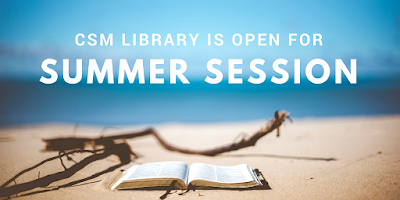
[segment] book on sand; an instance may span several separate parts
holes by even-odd
[[[179,189],[187,189],[191,186],[198,187],[238,188],[247,188],[262,185],[254,171],[254,170],[245,164],[242,164],[234,166],[219,166],[201,163],[194,163],[189,167],[186,163],[175,161],[169,161],[167,162],[160,162],[135,165],[123,172],[119,179],[112,185],[111,189],[118,189],[141,188],[163,186],[170,186],[174,182],[173,187]]]

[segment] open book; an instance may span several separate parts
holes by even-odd
[[[174,187],[180,189],[186,189],[190,186],[201,187],[240,188],[245,188],[262,185],[256,174],[250,167],[245,164],[242,164],[234,166],[218,166],[200,163],[195,163],[188,167],[188,165],[182,162],[174,161],[170,161],[168,162],[162,162],[142,164],[133,166],[124,172],[120,178],[112,185],[111,189],[119,189],[138,188],[162,186],[170,186],[175,181]]]

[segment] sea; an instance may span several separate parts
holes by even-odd
[[[147,124],[151,124],[171,122],[227,122],[266,119],[272,118],[275,110],[287,110],[293,118],[359,116],[396,115],[400,114],[400,80],[358,80],[357,84],[344,83],[336,85],[333,80],[317,85],[304,81],[300,84],[286,83],[281,85],[277,85],[270,82],[256,85],[250,83],[236,84],[221,83],[216,85],[212,85],[200,80],[186,85],[181,83],[156,85],[146,84],[90,84],[82,83],[71,85],[61,82],[57,82],[51,85],[46,85],[36,81],[0,81],[0,126],[10,126],[43,123],[63,122],[109,126]]]

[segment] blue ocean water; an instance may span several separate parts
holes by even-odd
[[[201,81],[193,82],[189,85],[178,84],[150,85],[128,84],[120,85],[96,84],[90,85],[84,84],[70,85],[60,82],[50,85],[44,85],[38,81],[26,82],[4,81],[0,82],[0,126],[49,122],[66,122],[105,125],[125,125],[157,123],[175,121],[190,122],[234,121],[272,118],[274,110],[285,110],[290,112],[292,117],[348,116],[353,115],[375,115],[400,114],[400,80],[383,81],[362,80],[354,85],[347,83],[336,85],[332,81],[319,85],[309,83],[276,85],[271,83],[256,85],[245,83],[241,85],[230,85],[226,83],[211,85]]]

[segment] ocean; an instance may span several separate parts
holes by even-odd
[[[251,120],[272,118],[275,110],[287,110],[293,118],[316,117],[375,115],[385,115],[400,114],[400,80],[359,80],[357,84],[344,83],[339,85],[335,84],[331,81],[318,85],[303,83],[297,85],[288,83],[281,85],[269,83],[257,85],[246,83],[239,85],[230,85],[226,83],[211,85],[202,81],[193,82],[189,85],[180,84],[172,85],[168,83],[163,85],[152,85],[148,84],[140,85],[136,83],[120,85],[96,84],[91,85],[85,84],[70,85],[60,82],[50,85],[45,85],[37,81],[0,81],[0,126],[8,126],[39,123],[58,122],[79,123],[109,126],[120,125],[151,124],[169,122],[211,122]]]

